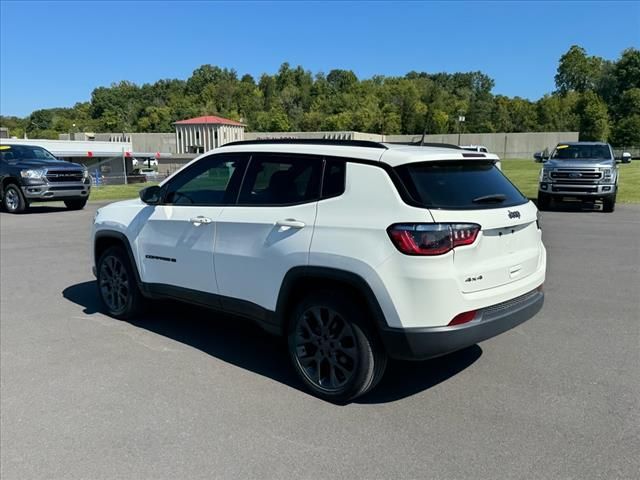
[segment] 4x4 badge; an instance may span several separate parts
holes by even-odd
[[[511,219],[520,219],[521,217],[520,212],[518,211],[508,211],[508,217]]]

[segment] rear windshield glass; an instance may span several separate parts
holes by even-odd
[[[508,207],[525,203],[529,200],[490,162],[478,160],[466,161],[424,162],[402,165],[396,169],[407,189],[416,202],[428,208],[449,209],[479,209]]]

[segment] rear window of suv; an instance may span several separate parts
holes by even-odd
[[[445,209],[479,209],[509,207],[526,203],[528,199],[489,161],[475,160],[468,161],[457,161],[425,162],[407,164],[397,167],[396,170],[412,198],[420,205],[428,208]]]

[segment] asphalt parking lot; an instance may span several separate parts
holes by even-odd
[[[422,478],[439,479],[554,478],[597,479],[639,478],[640,466],[640,205],[619,205],[613,214],[569,210],[544,213],[542,223],[549,256],[545,306],[538,316],[510,332],[453,355],[421,363],[394,362],[376,391],[352,404],[337,407],[304,393],[289,365],[284,346],[244,321],[178,304],[160,304],[148,315],[128,324],[102,315],[90,269],[89,225],[97,205],[89,205],[84,211],[70,212],[61,208],[37,207],[24,216],[0,214],[0,299],[1,389],[0,473],[1,479],[204,478]]]

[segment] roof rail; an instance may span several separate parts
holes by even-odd
[[[387,149],[388,147],[382,143],[378,142],[362,140],[348,140],[326,139],[291,139],[284,138],[280,139],[273,139],[251,140],[236,141],[224,144],[224,146],[271,144],[307,144],[347,146],[358,147],[362,147],[383,149]]]
[[[431,142],[426,142],[422,143],[421,141],[416,141],[414,142],[386,142],[392,144],[398,144],[412,146],[422,146],[429,147],[446,148],[459,150],[463,150],[463,148],[457,145],[445,143]]]

